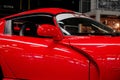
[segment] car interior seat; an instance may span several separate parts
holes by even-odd
[[[20,36],[36,36],[37,34],[37,26],[35,24],[31,23],[26,23],[25,25],[24,23],[20,31]]]
[[[15,35],[19,35],[19,33],[21,28],[18,24],[14,24],[16,25],[13,25],[12,34]]]

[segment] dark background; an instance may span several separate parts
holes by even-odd
[[[85,12],[90,11],[90,0],[0,0],[0,17],[8,16],[8,15],[21,12],[23,11],[39,8],[50,7],[54,7],[63,8],[76,11],[79,12]]]

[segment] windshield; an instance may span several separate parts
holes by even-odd
[[[83,16],[79,14],[64,13],[63,13],[61,14],[60,14],[56,16],[57,22],[58,23],[61,30],[65,35],[81,35],[86,34],[84,35],[88,34],[87,35],[89,34],[100,35],[110,34],[114,32],[115,31],[110,28],[94,20],[87,17]]]

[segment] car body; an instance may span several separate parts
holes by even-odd
[[[120,80],[120,39],[119,32],[116,32],[112,29],[88,17],[83,15],[83,14],[68,10],[59,8],[42,8],[40,9],[39,9],[27,11],[10,16],[3,18],[0,19],[0,70],[1,78],[4,80]]]

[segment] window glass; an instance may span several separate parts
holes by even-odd
[[[52,17],[53,16],[45,15],[36,15],[38,16],[34,15],[30,15],[32,16],[27,16],[19,18],[16,18],[12,20],[12,32],[11,30],[13,36],[14,35],[27,36],[31,36],[35,37],[39,36],[37,34],[37,30],[38,26],[40,26],[42,24],[50,24],[54,25],[54,23]]]
[[[60,14],[56,16],[57,21],[60,27],[60,28],[65,35],[81,35],[86,34],[84,35],[92,34],[96,35],[101,34],[99,35],[104,34],[108,34],[113,32],[114,31],[110,28],[104,25],[89,18],[81,15],[82,14],[76,14],[62,13],[64,14]]]

